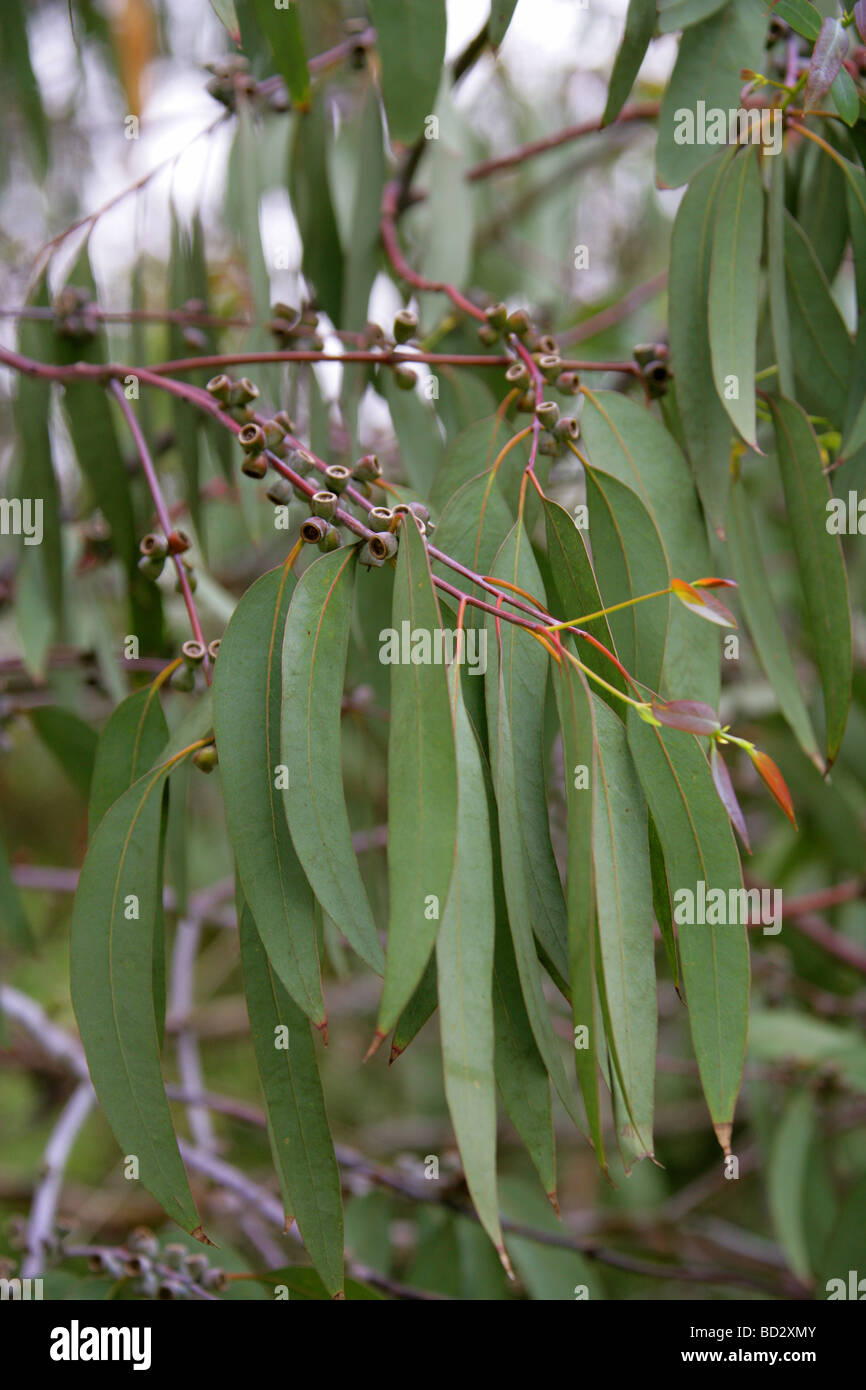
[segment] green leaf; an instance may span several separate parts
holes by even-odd
[[[741,868],[728,818],[715,789],[707,761],[696,740],[677,731],[650,727],[630,710],[628,724],[629,744],[663,850],[673,899],[690,1026],[703,1089],[720,1145],[728,1152],[736,1100],[741,1082],[748,1023],[749,989],[749,953],[745,926],[731,923],[720,925],[680,922],[676,915],[678,891],[687,890],[696,895],[699,882],[725,893],[742,888]]]
[[[811,413],[830,420],[840,431],[844,428],[853,354],[852,342],[818,260],[801,227],[787,214],[785,220],[785,254],[791,341],[798,400]]]
[[[712,245],[719,193],[733,156],[731,151],[712,160],[692,178],[677,212],[672,235],[669,276],[669,323],[671,358],[676,393],[689,460],[708,522],[717,533],[723,532],[725,501],[729,476],[731,429],[727,414],[715,390],[710,349],[708,310]]]
[[[520,831],[518,838],[503,848],[507,858],[512,854],[522,855],[522,873],[527,893],[528,925],[542,946],[555,976],[565,984],[568,978],[567,912],[550,836],[544,753],[544,712],[548,659],[545,649],[524,630],[507,621],[501,622],[498,637],[498,663],[489,656],[485,686],[492,767],[496,781],[498,769],[496,749],[501,735],[506,738],[516,801],[512,825]],[[490,573],[529,592],[543,596],[543,586],[525,528],[517,522],[502,545]],[[495,651],[497,639],[491,618],[486,634],[487,646]],[[511,728],[503,734],[500,726],[505,719]],[[499,711],[500,698],[504,699],[504,711]]]
[[[377,93],[371,83],[366,93],[358,120],[358,164],[351,220],[351,235],[347,246],[340,326],[350,330],[362,330],[366,324],[369,298],[380,260],[380,213],[383,184],[386,176],[384,137]],[[386,379],[393,375],[386,372]],[[409,394],[401,391],[403,397]]]
[[[656,22],[656,11],[655,0],[629,0],[624,34],[614,62],[602,124],[605,125],[616,119],[629,96],[654,33]]]
[[[835,760],[845,729],[851,697],[852,647],[847,578],[840,539],[827,530],[829,486],[824,474],[819,445],[806,413],[793,401],[770,399],[790,530],[804,594],[807,619],[824,695],[828,765]]]
[[[428,660],[425,664],[414,664],[419,645],[413,652],[413,664],[393,663],[391,673],[391,713],[388,748],[388,858],[390,913],[384,988],[377,1022],[377,1038],[390,1031],[417,985],[434,945],[451,878],[456,813],[457,781],[453,730],[445,666]],[[413,642],[432,644],[442,624],[424,542],[412,519],[401,525],[393,600],[392,627],[401,636],[407,623]]]
[[[738,585],[738,594],[758,656],[773,689],[781,711],[805,753],[819,765],[821,761],[817,741],[809,714],[802,696],[788,638],[783,629],[773,599],[769,578],[764,562],[761,540],[742,479],[738,479],[731,487],[728,512],[728,543],[731,568]]]
[[[307,1252],[332,1298],[343,1293],[343,1219],[340,1177],[326,1113],[313,1041],[307,1016],[296,1006],[273,971],[249,908],[243,903],[239,917],[244,986],[258,1071],[265,1099],[273,1156],[287,1209],[295,1218]]]
[[[391,139],[410,145],[422,134],[425,117],[433,112],[444,60],[447,22],[445,0],[370,0],[370,11],[377,35],[377,46],[382,68],[381,82]]]
[[[169,732],[159,697],[159,687],[153,683],[130,695],[116,707],[102,731],[97,742],[90,789],[89,822],[91,836],[109,808],[155,761],[168,740]]]
[[[488,37],[490,42],[497,47],[501,44],[512,18],[518,0],[492,0],[488,25]]]
[[[494,894],[489,821],[483,767],[476,739],[460,693],[460,668],[454,663],[449,671],[457,763],[457,810],[451,883],[436,943],[436,954],[445,1093],[468,1187],[479,1219],[508,1269],[498,1210],[496,1168],[496,1118],[492,981],[495,928]]]
[[[660,33],[666,34],[681,30],[700,23],[721,9],[728,0],[659,0],[658,11],[658,27]]]
[[[811,1277],[811,1265],[809,1256],[806,1225],[806,1210],[809,1199],[809,1164],[810,1150],[815,1133],[814,1099],[808,1089],[799,1089],[787,1100],[784,1111],[774,1134],[767,1162],[767,1194],[770,1213],[777,1238],[785,1254],[789,1267],[796,1276],[807,1283]]]
[[[3,42],[0,48],[0,71],[7,100],[16,104],[27,127],[34,156],[35,172],[41,180],[46,170],[49,158],[48,127],[41,97],[40,88],[32,68],[26,18],[29,7],[20,0],[13,0],[3,8]]]
[[[848,1029],[791,1009],[755,1010],[750,1021],[749,1036],[749,1059],[773,1064],[794,1062],[799,1066],[815,1069],[830,1066],[839,1076],[843,1084],[859,1092],[866,1092],[866,1048],[860,1031]]]
[[[599,611],[605,606],[582,533],[567,512],[555,502],[545,497],[543,504],[546,531],[547,551],[553,582],[557,611],[563,621]],[[626,693],[625,680],[610,661],[590,643],[576,640],[581,661],[616,689]],[[617,655],[608,617],[604,616],[579,625]]]
[[[767,219],[767,247],[769,302],[773,342],[778,368],[778,379],[782,394],[793,397],[794,391],[794,370],[790,336],[784,251],[785,245],[785,160],[774,158],[771,163]]]
[[[401,1014],[394,1031],[389,1062],[394,1062],[401,1055],[435,1011],[438,1005],[437,975],[435,957],[430,956],[421,979],[406,1007]]]
[[[607,474],[587,468],[585,472],[591,536],[598,580],[605,606],[610,606],[668,588],[671,579],[660,537],[652,519],[637,494],[629,487]],[[608,615],[607,619],[616,644],[616,654],[634,677],[656,690],[660,686],[670,615],[670,597],[662,592],[661,596]],[[603,677],[620,688],[625,683],[608,662]],[[622,710],[620,702],[610,701],[612,709]]]
[[[450,500],[462,485],[489,469],[508,436],[504,421],[496,416],[487,416],[473,422],[460,432],[448,446],[432,486],[429,497],[431,509],[437,515],[444,510]],[[497,474],[497,482],[502,486],[504,473],[508,466],[508,458],[517,454],[521,476],[526,461],[520,458],[516,449],[506,458]]]
[[[625,1095],[620,1097],[618,1083],[614,1088],[619,1136],[627,1152],[637,1157],[651,1156],[657,1016],[652,915],[652,888],[648,846],[646,805],[628,747],[625,727],[601,701],[596,700],[594,712],[598,755],[592,788],[593,810],[593,854],[601,963],[614,1049]]]
[[[761,252],[763,233],[763,195],[756,147],[750,146],[733,161],[718,196],[709,279],[708,325],[713,376],[718,396],[734,425],[749,446],[757,450],[755,408],[755,370]]]
[[[22,905],[13,878],[6,848],[0,838],[0,921],[7,936],[17,946],[26,950],[33,950],[35,942],[29,922]]]
[[[863,1231],[866,1226],[866,1178],[861,1177],[849,1191],[840,1210],[838,1218],[829,1236],[823,1253],[821,1283],[828,1299],[851,1298],[862,1299],[862,1272]],[[851,1270],[856,1271],[852,1289]],[[832,1280],[841,1281],[841,1288],[839,1283],[831,1284]]]
[[[480,574],[489,574],[498,549],[513,524],[513,518],[493,473],[485,472],[473,477],[457,489],[444,509],[436,528],[434,539],[436,548],[454,560]],[[453,578],[453,572],[440,562],[436,562],[435,574]],[[475,586],[464,591],[481,597]],[[467,613],[467,622],[475,620]]]
[[[284,812],[298,858],[319,902],[361,958],[379,974],[384,972],[384,958],[352,845],[341,770],[341,704],[356,568],[355,549],[345,548],[316,560],[304,573],[295,590],[285,626],[282,651],[282,760],[288,771],[288,787],[283,796]]]
[[[773,14],[788,24],[794,31],[813,42],[818,38],[822,23],[822,16],[819,10],[807,0],[775,0],[773,7]]]
[[[340,321],[344,274],[343,259],[336,219],[329,188],[327,162],[327,143],[329,128],[323,96],[318,92],[314,95],[310,109],[297,115],[290,164],[289,191],[303,246],[302,272],[315,289],[317,303],[335,323]]]
[[[512,941],[504,913],[497,912],[494,967],[495,1074],[508,1115],[526,1148],[538,1173],[544,1190],[552,1204],[557,1206],[555,1144],[548,1073],[535,1040],[523,997]]]
[[[852,78],[843,64],[837,73],[830,87],[830,94],[839,113],[849,127],[853,127],[858,121],[860,112],[860,102],[858,90]]]
[[[324,1301],[331,1297],[325,1285],[315,1270],[305,1266],[286,1266],[281,1268],[254,1275],[256,1281],[271,1289],[286,1288],[289,1301]],[[346,1277],[343,1287],[347,1301],[381,1301],[386,1297],[367,1284]]]
[[[235,43],[240,43],[240,27],[234,0],[209,0],[216,15],[227,31],[229,35]]]
[[[89,795],[98,738],[96,731],[84,720],[69,710],[54,706],[36,706],[29,711],[31,720],[40,739],[56,759],[69,779],[86,799]]]
[[[276,7],[272,0],[253,0],[256,17],[268,40],[277,69],[283,77],[294,106],[305,108],[309,104],[310,82],[302,30],[298,7],[293,4]]]
[[[162,821],[162,788],[181,752],[140,777],[107,811],[90,842],[76,893],[71,932],[71,986],[72,1000],[94,1088],[123,1154],[138,1159],[138,1178],[171,1218],[188,1231],[196,1233],[198,1217],[181,1160],[161,1073],[158,1025],[152,990],[156,927],[161,920],[162,886],[159,870]]]
[[[408,392],[398,386],[392,372],[385,372],[383,385],[400,451],[401,462],[410,486],[422,497],[427,497],[440,466],[443,452],[434,410],[415,392]]]
[[[710,558],[703,524],[687,464],[676,443],[659,422],[635,402],[613,392],[588,393],[581,419],[582,436],[592,468],[618,479],[637,494],[652,519],[663,544],[668,570],[672,575],[689,580],[710,574]],[[664,671],[663,692],[677,698],[696,699],[717,707],[719,687],[719,639],[709,623],[699,624],[679,605],[673,605],[670,615]]]
[[[224,634],[214,677],[214,721],[228,828],[240,880],[272,965],[286,990],[317,1027],[326,1030],[327,1020],[320,979],[314,900],[294,850],[285,815],[280,741],[282,640],[294,579],[286,564],[262,576],[241,599]]]
[[[575,1063],[593,1143],[601,1166],[606,1168],[597,1058],[603,1053],[604,1041],[598,1034],[595,892],[593,857],[593,791],[598,773],[594,706],[585,678],[564,659],[554,672],[554,685],[562,732],[565,785],[568,820],[567,895],[569,962],[569,979],[575,1035]],[[582,1046],[582,1028],[587,1030],[590,1046]]]
[[[678,143],[676,136],[689,135],[687,119],[696,115],[696,99],[705,102],[705,109],[720,108],[725,112],[739,108],[743,66],[761,70],[766,21],[763,7],[752,0],[730,0],[722,8],[684,31],[673,73],[663,97],[659,117],[656,156],[657,178],[663,184],[674,188],[687,181],[713,154],[716,147],[699,142],[703,130],[697,129],[691,132],[697,139]]]

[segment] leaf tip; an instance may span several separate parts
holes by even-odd
[[[726,1157],[730,1156],[732,1152],[731,1147],[732,1123],[718,1123],[714,1125],[714,1130],[718,1141]]]
[[[386,1035],[381,1029],[377,1028],[372,1041],[365,1055],[364,1060],[366,1063],[377,1051]]]
[[[214,1241],[211,1240],[204,1231],[202,1226],[200,1225],[190,1232],[191,1236],[202,1244],[215,1248],[219,1248]]]

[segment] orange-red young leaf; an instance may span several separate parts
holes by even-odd
[[[768,755],[756,749],[750,749],[749,755],[761,778],[793,826],[797,828],[792,800],[786,784],[778,767]]]
[[[698,616],[723,627],[737,627],[737,623],[730,611],[718,600],[708,594],[702,593],[692,585],[675,577],[671,582],[671,591],[687,608]]]

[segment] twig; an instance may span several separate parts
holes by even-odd
[[[659,102],[650,102],[624,107],[616,121],[604,128],[600,118],[570,126],[550,136],[528,143],[505,155],[483,161],[469,168],[466,173],[467,181],[476,181],[508,169],[581,137],[633,121],[650,120],[657,118],[660,107]]]
[[[23,1278],[34,1278],[43,1272],[46,1250],[53,1232],[58,1201],[69,1156],[80,1131],[97,1099],[89,1080],[80,1082],[62,1110],[44,1151],[40,1179],[33,1195],[27,1231],[27,1248],[22,1263],[21,1274]]]

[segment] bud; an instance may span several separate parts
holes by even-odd
[[[418,377],[417,373],[412,368],[402,364],[398,364],[393,367],[394,377],[397,385],[401,390],[410,391],[414,389],[417,383]]]
[[[215,745],[211,744],[197,750],[193,755],[192,761],[197,766],[199,770],[207,774],[211,773],[217,765],[218,761],[218,754]]]
[[[531,326],[528,316],[524,310],[518,309],[509,314],[506,323],[508,331],[515,334],[520,338],[526,337],[530,331]]]
[[[183,663],[182,665],[175,670],[170,678],[170,684],[173,689],[186,693],[192,692],[195,688],[195,676],[192,667]]]
[[[489,306],[485,310],[485,316],[490,326],[499,333],[505,328],[508,321],[508,310],[504,303],[500,302]]]
[[[395,316],[393,323],[393,336],[396,343],[403,344],[409,341],[416,333],[418,322],[417,314],[408,309],[400,309]]]

